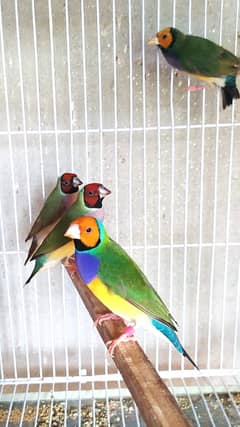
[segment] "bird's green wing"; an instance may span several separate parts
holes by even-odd
[[[66,209],[64,201],[64,196],[59,189],[57,185],[50,194],[47,199],[43,207],[35,221],[26,239],[26,241],[38,233],[46,227],[57,222],[61,217]]]
[[[240,60],[233,54],[222,47],[209,40],[196,36],[186,35],[183,41],[178,46],[177,41],[175,47],[177,55],[183,69],[188,72],[193,74],[197,74],[210,77],[222,77],[228,75],[240,73]]]
[[[63,235],[66,231],[70,224],[79,214],[75,213],[74,204],[63,216],[62,218],[55,226],[46,237],[33,256],[32,259],[38,258],[38,257],[49,253],[55,250],[69,241],[71,240]]]
[[[116,294],[124,298],[132,304],[153,318],[157,319],[169,325],[171,328],[176,329],[175,324],[176,323],[165,304],[137,265],[117,243],[107,237],[101,246],[97,248],[95,254],[100,260],[100,268],[97,276]]]
[[[73,204],[64,214],[61,219],[54,227],[46,237],[41,244],[38,249],[33,255],[32,260],[40,256],[45,255],[57,249],[63,245],[71,240],[63,235],[67,229],[72,221],[78,217],[86,213],[86,209],[84,205],[83,196],[83,190],[80,190],[77,200]]]

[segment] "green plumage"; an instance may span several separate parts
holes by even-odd
[[[43,207],[33,225],[26,239],[26,241],[38,233],[43,229],[52,224],[56,223],[61,217],[66,209],[66,195],[61,190],[61,177],[59,177],[56,186],[53,190],[49,195]]]
[[[56,186],[48,197],[41,211],[33,225],[26,239],[26,241],[32,237],[32,240],[25,263],[26,264],[32,257],[48,234],[65,213],[76,200],[78,196],[79,187],[82,183],[76,175],[71,173],[65,173],[58,178]]]
[[[231,74],[236,75],[240,69],[240,59],[229,51],[209,40],[201,37],[190,35],[186,35],[176,29],[172,29],[174,40],[172,46],[167,49],[162,49],[164,55],[166,55],[166,59],[170,56],[175,55],[178,66],[178,68],[193,74],[197,74],[208,77],[223,77]]]
[[[71,222],[79,216],[88,213],[89,209],[85,206],[84,201],[84,188],[82,188],[79,193],[79,195],[76,201],[70,208],[63,216],[62,218],[48,235],[35,253],[32,259],[34,259],[38,257],[49,253],[57,249],[61,246],[70,241],[70,238],[64,237],[64,233],[68,227]]]
[[[89,251],[89,252],[97,257],[100,261],[100,267],[98,272],[98,276],[108,288],[118,295],[122,297],[138,308],[152,318],[156,319],[168,325],[173,329],[176,330],[176,322],[165,304],[150,283],[146,277],[137,265],[121,247],[107,235],[106,231],[103,231],[103,239],[97,247]]]
[[[149,44],[154,44],[158,45],[168,63],[176,69],[186,72],[199,79],[207,82],[211,84],[213,83],[221,88],[222,96],[223,109],[232,104],[233,99],[240,99],[240,94],[237,85],[236,77],[240,70],[240,59],[232,53],[208,39],[192,35],[186,35],[177,29],[171,27],[167,27],[157,33],[157,37],[149,41]]]

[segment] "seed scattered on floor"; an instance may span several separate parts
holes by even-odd
[[[86,427],[92,427],[93,423],[93,417],[95,417],[95,423],[96,427],[105,427],[110,423],[111,427],[122,427],[122,411],[129,426],[136,426],[135,406],[132,399],[128,398],[124,398],[121,403],[119,400],[109,399],[107,406],[105,400],[95,400],[94,409],[92,403],[84,403],[81,407],[81,412],[79,415],[79,402],[71,400],[67,402],[67,407],[65,411],[66,401],[41,401],[37,412],[37,402],[30,402],[26,404],[23,419],[22,418],[23,402],[14,403],[9,414],[9,403],[0,403],[0,427],[5,427],[8,418],[12,427],[17,427],[22,419],[24,423],[24,427],[33,427],[37,418],[37,427],[49,427],[51,420],[51,427],[60,427],[66,425],[66,419],[69,427],[77,427],[79,418],[81,419],[81,426]],[[192,402],[185,396],[179,396],[177,400],[180,407],[193,422],[194,426],[194,418],[192,412],[192,404],[193,404],[199,420],[204,424],[207,415],[204,411],[201,396],[192,395]],[[240,393],[231,393],[232,401],[228,395],[220,394],[219,398],[233,426],[240,427],[239,418],[236,418],[236,412],[232,400],[233,400],[236,406],[240,408]],[[206,394],[205,398],[208,404],[211,408],[212,416],[218,418],[219,404],[214,394]]]

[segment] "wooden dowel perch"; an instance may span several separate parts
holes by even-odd
[[[114,361],[135,401],[144,420],[148,427],[177,427],[192,426],[178,406],[174,398],[150,362],[137,342],[132,341],[118,345],[114,351]],[[108,311],[104,305],[98,300],[95,297],[83,282],[77,273],[71,278],[94,322],[98,314],[104,314]],[[107,320],[100,326],[96,326],[104,342],[117,338],[121,333],[125,326],[122,320]],[[66,269],[71,277],[71,271],[67,266]]]

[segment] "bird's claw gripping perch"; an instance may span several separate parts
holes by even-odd
[[[108,348],[108,354],[112,357],[114,357],[114,351],[117,346],[121,343],[124,342],[133,341],[137,341],[137,339],[135,336],[135,328],[131,325],[126,327],[121,335],[116,339],[108,341],[106,344]]]
[[[64,264],[64,266],[70,269],[70,276],[72,280],[73,278],[77,272],[77,267],[75,261],[75,257],[73,256],[69,256],[71,257],[67,257],[63,264]]]
[[[73,265],[74,263],[75,265],[75,257],[73,256],[69,256],[71,257],[66,257],[63,262],[64,266],[67,267],[71,268]]]
[[[118,320],[122,319],[117,315],[109,312],[109,313],[104,314],[100,314],[96,316],[96,320],[94,321],[94,325],[96,328],[99,324],[101,326],[104,321],[109,320]]]
[[[207,88],[207,85],[192,85],[188,86],[187,90],[190,92],[195,92],[200,91]]]

